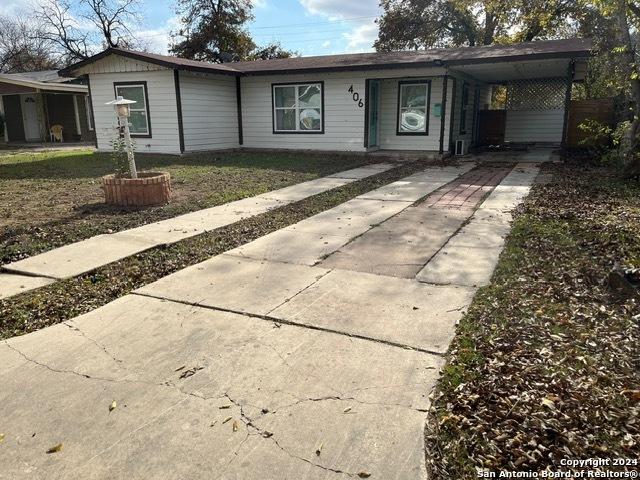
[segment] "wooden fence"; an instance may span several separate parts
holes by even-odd
[[[611,98],[604,99],[576,100],[571,100],[568,116],[566,144],[571,147],[581,147],[580,142],[590,135],[578,127],[586,120],[594,120],[606,125],[615,126],[614,100]]]

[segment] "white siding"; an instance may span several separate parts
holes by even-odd
[[[507,111],[506,116],[505,140],[512,142],[548,142],[559,143],[562,139],[564,112],[563,108],[553,110],[525,111]]]
[[[128,58],[118,55],[110,55],[95,62],[85,66],[78,70],[79,74],[117,73],[122,72],[152,71],[163,70],[167,70],[167,68],[154,64]]]
[[[175,89],[173,70],[159,70],[144,72],[99,73],[89,75],[92,99],[95,116],[95,128],[99,150],[111,150],[110,142],[115,136],[116,119],[113,107],[104,103],[115,99],[114,82],[147,81],[151,130],[152,138],[135,138],[136,152],[173,153],[180,153]]]
[[[433,115],[434,104],[442,103],[443,83],[443,77],[432,78],[424,77],[431,80],[431,89],[429,111],[429,118],[428,135],[397,135],[398,91],[399,79],[389,79],[381,81],[380,139],[380,148],[385,149],[436,151],[438,151],[440,142],[441,118]],[[449,132],[449,111],[445,118],[445,139]],[[451,101],[451,81],[448,85],[448,100],[449,106]],[[445,140],[445,149],[447,144]]]
[[[242,78],[242,107],[244,147],[255,148],[314,149],[321,150],[364,151],[364,107],[359,107],[348,90],[352,84],[354,90],[363,100],[365,96],[365,82],[367,78],[385,78],[422,77],[441,73],[443,69],[423,68],[355,72],[293,75],[250,76]],[[324,134],[273,134],[271,87],[271,83],[310,82],[324,81]],[[381,148],[395,148],[414,149],[407,137],[399,137],[398,147],[386,146],[381,143]],[[383,104],[380,113],[382,121],[388,114],[395,120],[396,105],[390,112]],[[431,149],[426,142],[420,149]],[[384,91],[381,102],[384,103]],[[439,130],[432,135],[439,135]]]
[[[180,72],[180,86],[185,146],[185,151],[192,151],[237,148],[239,144],[235,77],[223,75],[211,75],[203,76]]]

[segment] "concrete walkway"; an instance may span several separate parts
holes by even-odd
[[[0,416],[5,439],[0,448],[1,478],[142,479],[154,478],[291,479],[369,478],[403,480],[425,478],[423,432],[431,392],[456,325],[477,289],[456,278],[426,280],[430,265],[438,260],[443,271],[458,265],[456,258],[441,252],[474,239],[494,243],[494,226],[504,226],[511,209],[524,198],[537,170],[532,166],[505,168],[463,166],[429,169],[160,280],[91,313],[62,324],[0,343]],[[473,271],[493,268],[471,256],[460,268]],[[390,234],[386,251],[376,243]],[[46,454],[47,449],[62,443],[61,452]],[[483,203],[478,190],[491,193]]]
[[[255,196],[186,214],[180,216],[112,234],[100,235],[2,266],[4,273],[0,272],[0,299],[5,298],[52,283],[56,280],[68,278],[83,274],[105,265],[158,246],[170,244],[204,233],[268,211],[388,170],[393,168],[393,164],[381,163],[364,166]]]

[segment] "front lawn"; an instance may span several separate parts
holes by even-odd
[[[233,152],[185,155],[181,157],[164,155],[137,155],[138,170],[161,170],[171,173],[174,198],[168,206],[147,208],[119,208],[103,204],[100,176],[113,172],[113,161],[108,153],[93,153],[88,150],[67,151],[31,153],[0,152],[0,265],[99,234],[122,230],[196,210],[221,204],[362,165],[369,160],[359,156],[317,154]]]
[[[425,165],[420,162],[411,162],[308,198],[200,235],[183,240],[165,247],[161,246],[101,267],[90,273],[57,282],[47,286],[20,294],[0,301],[0,340],[30,332],[70,319],[93,310],[131,292],[136,289],[177,271],[200,262],[336,206],[360,195],[405,177],[423,169]]]
[[[433,405],[426,434],[427,456],[433,480],[478,478],[477,468],[493,471],[525,471],[560,470],[562,459],[613,458],[640,459],[640,298],[622,298],[608,290],[606,278],[615,264],[640,267],[640,184],[619,180],[609,170],[578,164],[544,164],[542,172],[554,176],[550,183],[536,185],[518,214],[491,285],[481,289],[460,324]],[[616,469],[638,469],[633,465]]]

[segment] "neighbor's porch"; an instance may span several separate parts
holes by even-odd
[[[50,130],[53,125],[60,125],[62,129],[63,143],[90,142],[95,139],[95,133],[89,105],[89,97],[84,94],[38,91],[34,89],[20,88],[9,85],[0,85],[2,92],[0,96],[0,112],[4,119],[4,126],[3,139],[5,143],[16,144],[31,144],[32,142],[47,143],[51,142]]]

